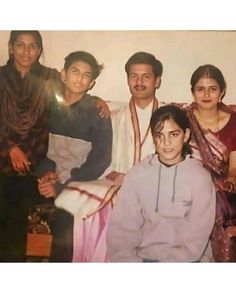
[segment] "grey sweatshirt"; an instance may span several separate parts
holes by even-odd
[[[210,175],[198,160],[187,156],[185,160],[175,165],[168,167],[159,162],[157,155],[151,155],[132,168],[126,176],[123,184],[117,196],[117,202],[112,213],[107,235],[108,256],[110,261],[119,262],[140,262],[144,259],[150,259],[157,260],[161,262],[191,262],[200,261],[208,243],[210,234],[212,230],[215,218],[215,189]]]

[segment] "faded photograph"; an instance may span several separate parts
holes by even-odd
[[[235,73],[236,31],[146,30],[64,31],[50,30],[17,30],[0,32],[0,262],[212,262],[236,262],[236,100]]]

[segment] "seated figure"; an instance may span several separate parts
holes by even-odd
[[[131,167],[142,159],[147,155],[155,152],[150,129],[150,118],[153,112],[158,106],[158,102],[155,96],[156,89],[158,89],[161,83],[162,65],[152,54],[144,52],[138,52],[130,57],[125,66],[128,84],[132,96],[129,104],[122,104],[111,111],[113,128],[113,140],[112,163],[102,177],[94,182],[86,183],[76,182],[70,183],[66,189],[60,194],[56,201],[57,205],[66,209],[74,214],[74,250],[73,261],[78,262],[103,262],[107,261],[106,235],[109,218],[116,200],[115,196],[123,180],[124,176]]]
[[[56,198],[61,191],[70,183],[74,181],[90,181],[99,178],[104,172],[111,162],[112,136],[112,130],[111,119],[102,117],[93,97],[86,93],[95,85],[95,81],[102,69],[102,67],[91,54],[81,51],[70,53],[65,59],[64,68],[61,73],[62,79],[65,85],[64,96],[57,98],[52,106],[52,112],[50,124],[49,145],[47,157],[39,166],[37,172],[41,175],[38,186],[41,194],[46,198]],[[73,245],[72,237],[73,225],[73,218],[66,217],[69,213],[62,209],[61,218],[54,224],[58,224],[58,232],[54,231],[52,248],[58,253],[59,251],[61,258],[57,258],[57,261],[64,261],[63,256],[65,249],[70,249],[71,258],[66,260],[71,261]],[[52,253],[51,261],[55,261]],[[57,243],[57,247],[53,242]]]
[[[151,127],[156,153],[148,156],[129,171],[118,194],[117,203],[111,215],[107,236],[108,255],[111,262],[200,262],[204,256],[215,219],[215,189],[210,173],[205,169],[200,161],[191,157],[191,150],[188,143],[190,136],[190,125],[185,112],[173,105],[167,105],[156,110],[151,117]]]

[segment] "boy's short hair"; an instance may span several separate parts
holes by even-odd
[[[155,56],[149,53],[145,52],[137,52],[131,56],[128,60],[125,65],[125,70],[128,76],[130,69],[130,67],[135,64],[148,64],[152,66],[154,76],[156,77],[154,78],[161,77],[163,72],[163,67],[161,62],[155,58]]]
[[[99,65],[97,61],[93,55],[87,52],[83,51],[77,51],[71,53],[67,56],[65,57],[64,68],[66,70],[74,63],[77,61],[82,61],[90,65],[90,66],[92,70],[92,78],[95,79],[98,77],[104,67],[103,64]]]

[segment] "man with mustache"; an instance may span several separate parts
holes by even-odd
[[[112,166],[112,172],[106,177],[120,184],[123,182],[124,176],[131,167],[142,159],[147,155],[155,152],[149,124],[151,116],[154,110],[158,108],[158,101],[155,95],[156,91],[160,86],[163,67],[160,61],[156,59],[154,55],[146,52],[137,52],[129,58],[125,66],[125,70],[127,74],[127,80],[131,95],[132,95],[128,105],[126,106],[117,114],[113,139]]]
[[[149,154],[153,154],[155,150],[150,128],[150,119],[153,112],[158,106],[158,102],[155,96],[156,89],[160,87],[163,68],[161,62],[156,59],[152,54],[144,52],[137,52],[129,58],[125,66],[127,77],[128,85],[132,96],[129,103],[123,107],[114,117],[113,139],[112,162],[108,170],[110,173],[106,175],[107,179],[112,180],[116,184],[121,185],[125,175],[132,166]],[[74,226],[74,254],[73,261],[78,262],[103,262],[108,261],[106,245],[106,233],[110,214],[113,208],[113,199],[116,203],[115,193],[110,199],[108,203],[90,217],[83,220],[76,215]],[[105,196],[98,196],[103,199]]]

